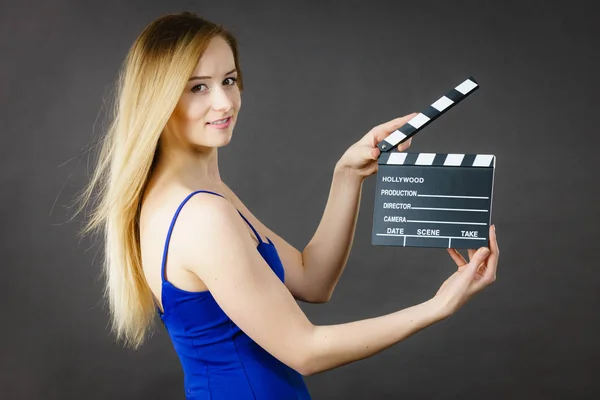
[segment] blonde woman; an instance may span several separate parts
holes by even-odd
[[[104,234],[106,289],[114,330],[118,338],[134,348],[142,344],[156,316],[162,319],[183,367],[186,399],[310,399],[302,376],[324,371],[376,354],[416,332],[448,316],[495,279],[499,253],[493,226],[490,231],[490,247],[469,252],[470,263],[454,250],[449,252],[459,268],[430,300],[410,308],[376,318],[338,325],[314,326],[302,312],[295,300],[320,303],[328,301],[344,268],[352,242],[363,180],[376,172],[378,151],[375,145],[414,115],[409,115],[375,127],[344,153],[335,166],[329,197],[320,225],[304,250],[300,252],[260,222],[219,177],[218,149],[230,143],[241,105],[242,77],[236,41],[226,30],[191,13],[164,16],[152,22],[134,42],[121,71],[113,121],[100,154],[98,165],[82,200],[83,205],[93,202],[93,212],[86,231],[99,230]]]

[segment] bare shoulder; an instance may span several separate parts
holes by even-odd
[[[182,224],[186,229],[201,230],[205,228],[209,228],[213,229],[219,226],[218,224],[224,222],[232,222],[231,219],[237,219],[238,214],[233,204],[223,197],[208,193],[200,192],[189,196],[189,198],[181,209],[179,216],[183,222]],[[204,223],[199,226],[198,223]]]
[[[181,209],[174,227],[172,239],[186,269],[196,271],[204,265],[214,265],[215,258],[226,252],[243,252],[254,249],[253,239],[249,234],[248,229],[234,205],[225,198],[205,193],[198,193],[191,197]]]
[[[228,209],[233,207],[227,200],[219,196],[207,193],[193,193],[174,190],[170,193],[163,193],[160,198],[152,198],[144,202],[141,210],[140,221],[141,227],[146,227],[148,231],[154,232],[157,227],[162,226],[168,221],[167,228],[174,219],[178,230],[192,229],[195,222],[205,221],[212,215],[216,217],[226,215]]]
[[[142,263],[145,276],[156,297],[160,299],[161,271],[164,267],[166,279],[179,288],[190,291],[200,291],[208,289],[203,281],[188,268],[190,262],[197,262],[201,260],[208,254],[204,251],[200,251],[200,247],[207,236],[214,233],[212,227],[220,224],[214,218],[225,218],[233,212],[227,208],[232,207],[224,198],[206,193],[197,193],[190,197],[191,191],[177,188],[170,188],[170,190],[154,191],[143,200],[140,217],[140,240]],[[215,247],[214,251],[222,250]]]

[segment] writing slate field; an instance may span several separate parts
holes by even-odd
[[[372,245],[419,247],[473,249],[488,245],[489,228],[491,221],[495,164],[495,155],[417,153],[383,152],[378,161],[378,167],[374,209],[372,239]]]

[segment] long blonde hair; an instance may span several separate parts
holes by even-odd
[[[149,24],[136,39],[130,49],[118,75],[115,100],[107,133],[102,142],[96,167],[87,186],[78,198],[79,204],[78,213],[91,204],[92,211],[81,233],[101,232],[104,239],[104,253],[103,270],[105,281],[105,295],[109,304],[113,333],[129,347],[137,348],[143,343],[156,315],[156,303],[142,271],[139,226],[139,217],[142,196],[154,163],[159,137],[177,104],[188,80],[212,38],[221,35],[228,43],[232,50],[238,75],[238,85],[242,90],[242,83],[236,39],[225,29],[190,12],[162,16]]]

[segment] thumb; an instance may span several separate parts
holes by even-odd
[[[379,148],[375,147],[376,148],[368,148],[370,159],[377,160],[380,154],[380,152]]]
[[[477,271],[479,266],[484,262],[488,255],[489,255],[490,251],[487,247],[480,247],[470,260],[469,265],[467,269],[470,275],[475,275]]]

